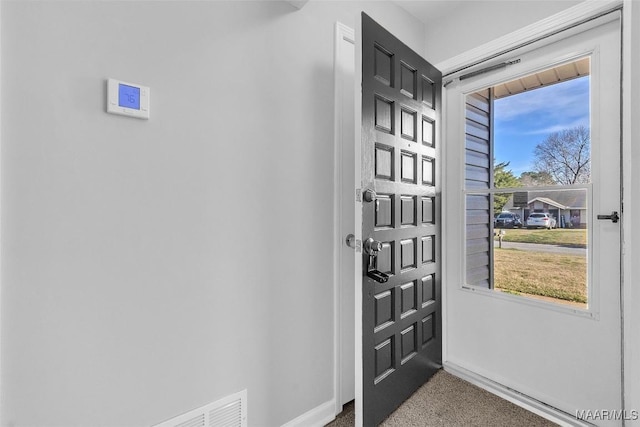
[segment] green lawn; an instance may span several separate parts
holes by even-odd
[[[503,241],[508,242],[547,244],[558,245],[572,247],[587,248],[587,229],[554,229],[550,230],[544,229],[504,229],[505,233],[503,237]]]
[[[494,255],[494,287],[503,291],[514,294],[529,294],[582,303],[587,303],[587,265],[585,256],[569,255],[562,255],[538,252],[495,248]]]

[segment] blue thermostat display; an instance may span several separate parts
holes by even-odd
[[[132,108],[130,109],[140,110],[140,88],[127,85],[119,83],[118,98],[118,105],[121,107]]]
[[[107,113],[131,117],[141,119],[149,119],[150,101],[150,88],[134,83],[112,79],[108,79],[107,83],[108,87],[107,98]]]

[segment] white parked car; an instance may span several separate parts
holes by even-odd
[[[544,228],[551,229],[556,227],[556,221],[554,217],[547,213],[531,213],[527,219],[526,224],[527,228],[537,228],[539,227]]]

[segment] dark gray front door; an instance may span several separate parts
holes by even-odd
[[[441,367],[442,348],[441,335],[440,233],[439,168],[438,162],[441,91],[441,73],[369,17],[362,13],[362,190],[375,190],[375,197],[366,197],[363,203],[363,242],[369,238],[382,243],[373,266],[367,253],[363,255],[363,424],[367,426],[377,425],[405,400]],[[384,284],[369,277],[366,271],[374,269],[390,276]]]

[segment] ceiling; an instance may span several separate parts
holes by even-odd
[[[395,0],[394,2],[426,25],[432,22],[439,21],[444,18],[453,14],[458,10],[466,6],[470,1],[484,1],[482,0],[467,0],[463,1],[445,0],[429,0],[425,1],[407,0]]]
[[[520,23],[527,19],[523,14],[534,14],[530,18],[537,20],[577,4],[585,0],[391,0],[396,4],[425,24],[432,24],[453,16],[457,12],[461,12],[465,9],[473,14],[477,11],[487,11],[498,19],[510,19]]]

